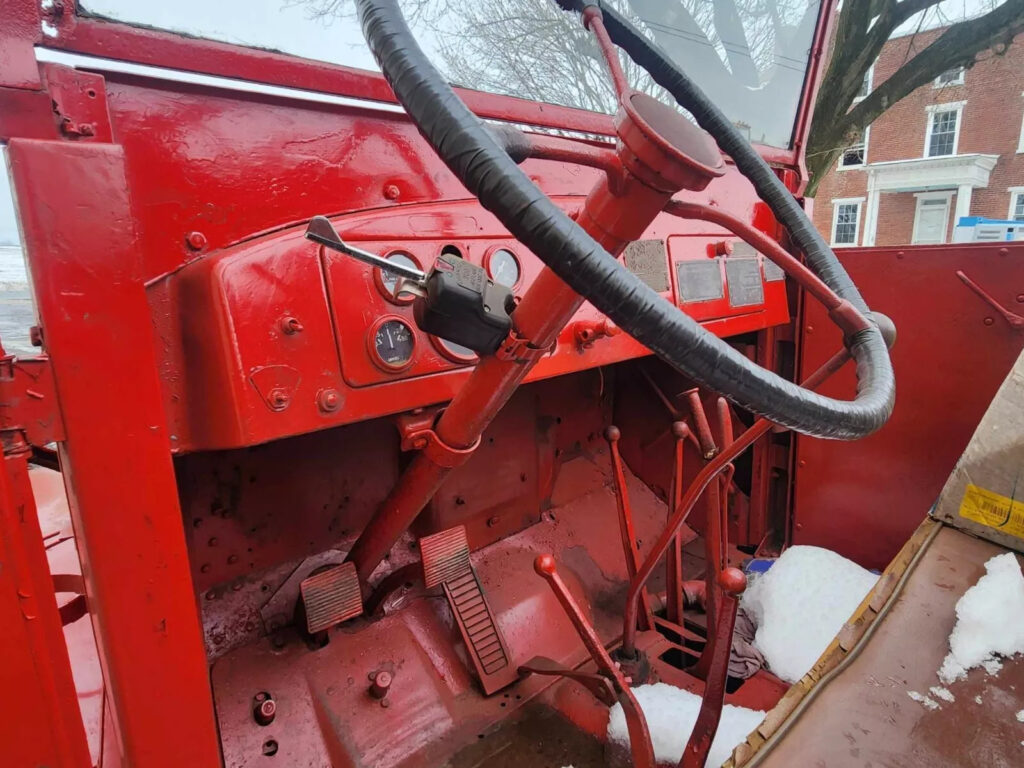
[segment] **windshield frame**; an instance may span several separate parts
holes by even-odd
[[[238,79],[261,84],[311,91],[390,105],[398,104],[382,73],[299,57],[270,50],[232,44],[85,15],[78,7],[50,20],[40,18],[39,3],[32,0],[15,0],[14,15],[31,14],[37,22],[20,27],[36,30],[34,45],[75,53],[193,73]],[[576,133],[614,136],[614,117],[587,110],[464,88],[455,87],[456,94],[481,118]],[[803,156],[812,108],[823,65],[825,46],[836,0],[821,0],[789,149],[753,144],[769,163],[803,170]],[[42,34],[40,22],[48,22],[51,33]]]

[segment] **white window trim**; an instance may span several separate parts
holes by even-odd
[[[922,157],[926,158],[931,157],[928,153],[933,129],[933,114],[938,111],[957,111],[953,144],[953,151],[951,155],[938,155],[934,157],[945,157],[957,155],[964,109],[967,101],[961,101],[927,105],[926,110],[926,129]]]
[[[870,132],[870,126],[864,129],[863,141],[864,147],[863,162],[855,165],[842,165],[842,156],[852,147],[847,147],[840,156],[839,161],[836,166],[838,171],[861,170],[865,168],[868,163],[868,151]]]
[[[856,96],[853,101],[853,103],[858,103],[868,96],[873,91],[873,84],[874,62],[865,73],[865,78],[867,81],[867,93],[863,96]]]
[[[949,234],[949,218],[952,211],[952,201],[953,191],[947,191],[943,192],[931,192],[915,193],[915,210],[912,231],[911,244],[917,244],[919,223],[919,217],[922,207],[922,200],[927,199],[944,199],[946,206],[946,218],[944,228],[942,235],[942,244],[947,243]]]
[[[1009,197],[1009,205],[1007,217],[1007,220],[1013,220],[1018,196],[1024,195],[1024,186],[1008,187]]]
[[[936,77],[933,82],[933,88],[940,89],[949,86],[963,85],[965,81],[966,66],[961,66],[959,69],[959,77],[955,80],[944,83],[939,83],[939,76]],[[944,73],[940,73],[940,75]]]
[[[836,198],[832,199],[833,212],[830,238],[832,247],[842,248],[853,247],[858,247],[861,239],[862,232],[861,221],[861,217],[863,213],[865,197],[854,197],[852,198]],[[835,239],[838,215],[838,207],[843,204],[857,204],[857,211],[854,242],[850,243],[836,243]]]
[[[1022,115],[1022,121],[1020,135],[1018,144],[1017,149],[1017,153],[1024,153],[1024,115]],[[1022,99],[1024,99],[1024,92],[1022,92]]]

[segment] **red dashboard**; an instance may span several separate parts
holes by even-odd
[[[168,379],[168,409],[180,426],[172,439],[179,451],[240,446],[441,403],[454,396],[477,360],[473,353],[421,332],[416,326],[410,297],[394,295],[394,280],[345,255],[327,251],[303,238],[303,227],[293,227],[229,247],[190,264],[167,278],[160,292],[189,310],[181,313],[180,337],[164,349],[179,350],[180,360],[169,355],[165,365],[182,373]],[[664,215],[622,256],[624,263],[664,297],[723,337],[788,322],[785,282],[780,270],[731,236],[692,232],[696,224]],[[472,200],[449,203],[427,203],[335,217],[332,222],[345,239],[366,250],[427,270],[442,252],[454,253],[486,268],[494,281],[508,284],[520,298],[541,270],[542,262],[508,235],[495,218]],[[584,370],[649,354],[645,348],[607,323],[597,310],[585,303],[551,350],[528,376],[528,381]],[[582,198],[563,196],[557,202],[570,212]]]

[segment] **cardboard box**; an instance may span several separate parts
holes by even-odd
[[[1022,353],[999,389],[942,491],[932,513],[933,517],[964,531],[1019,552],[1024,552],[1024,355]]]

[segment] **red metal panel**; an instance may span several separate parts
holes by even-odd
[[[39,89],[40,83],[33,46],[41,35],[40,0],[0,0],[0,86],[23,89]]]
[[[3,458],[0,468],[0,658],[0,685],[6,693],[0,704],[0,760],[8,766],[59,766],[63,768],[83,768],[92,764],[79,707],[60,618],[27,469],[28,446],[22,443]],[[12,433],[5,434],[5,445]]]
[[[103,144],[15,140],[9,144],[10,162],[32,278],[48,350],[54,355],[54,376],[66,430],[61,457],[107,689],[114,711],[120,750],[128,764],[140,766],[219,766],[219,756],[206,663],[193,593],[158,380],[150,314],[141,279],[140,249],[127,192],[122,150]]]
[[[892,317],[899,332],[892,356],[897,384],[896,408],[890,422],[875,435],[850,443],[797,438],[792,542],[829,547],[871,568],[884,567],[929,510],[995,392],[1024,345],[1024,334],[1015,331],[955,275],[960,269],[1010,310],[1020,310],[1024,299],[1024,244],[970,244],[944,246],[842,250],[841,259],[871,307]],[[838,334],[819,305],[808,301],[801,339],[801,378],[815,369],[839,347]],[[849,398],[855,386],[851,365],[820,387],[823,394]]]

